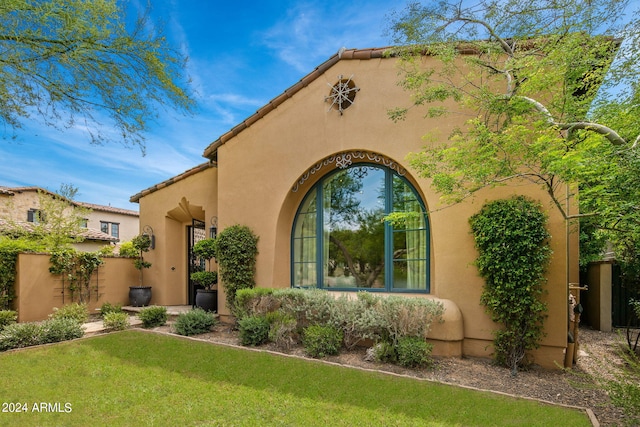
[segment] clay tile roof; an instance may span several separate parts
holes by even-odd
[[[146,189],[130,197],[130,201],[136,203],[143,197],[147,195],[184,179],[195,174],[212,167],[216,167],[218,165],[214,162],[209,160],[209,162],[198,165],[180,174],[153,186]]]
[[[70,200],[70,203],[80,207],[84,207],[96,211],[108,212],[139,217],[139,212],[132,210],[103,205],[89,203]],[[58,194],[42,188],[34,186],[12,187],[0,186],[0,194],[4,194],[12,196],[18,193],[30,191],[37,192],[42,192],[54,196],[59,196]]]
[[[116,242],[120,239],[114,237],[99,230],[89,228],[85,228],[79,233],[85,240],[98,241],[112,242]],[[18,227],[24,230],[29,232],[34,230],[34,223],[22,221],[14,221],[13,226]],[[0,219],[0,230],[4,230],[12,227],[6,220]]]
[[[108,212],[132,216],[139,217],[139,212],[137,211],[120,208],[109,206],[95,204],[82,202],[73,202],[77,205],[83,207],[88,208],[94,211]]]
[[[284,102],[319,77],[335,64],[341,60],[364,60],[382,58],[390,49],[388,46],[383,48],[351,49],[340,49],[337,53],[321,64],[295,84],[287,89],[281,94],[277,96],[251,116],[221,136],[204,150],[203,157],[213,159],[217,148],[225,143],[264,116],[275,109]]]

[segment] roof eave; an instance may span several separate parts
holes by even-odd
[[[321,64],[295,84],[287,89],[241,123],[237,125],[214,141],[204,150],[203,157],[213,160],[216,152],[218,148],[273,110],[302,89],[306,87],[338,62],[341,60],[362,60],[367,59],[382,58],[390,48],[386,47],[383,48],[355,49],[341,49],[327,60]]]

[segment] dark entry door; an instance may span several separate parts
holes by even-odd
[[[193,254],[193,247],[197,242],[206,238],[205,225],[203,221],[196,220],[194,219],[191,226],[188,226],[188,251],[187,255],[188,257],[187,261],[188,265],[187,273],[188,293],[189,304],[194,306],[195,300],[196,290],[199,286],[194,283],[190,278],[192,272],[204,271],[205,267],[205,260],[198,257]]]

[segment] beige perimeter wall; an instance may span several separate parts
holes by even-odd
[[[38,321],[46,319],[53,311],[54,307],[59,307],[72,302],[68,289],[62,294],[62,282],[59,276],[55,276],[49,272],[50,262],[50,254],[19,254],[17,265],[17,273],[15,285],[16,298],[14,302],[14,308],[18,311],[18,322]],[[93,276],[91,285],[92,289],[88,303],[91,312],[106,302],[128,305],[129,286],[136,286],[138,282],[138,271],[133,266],[132,260],[127,258],[104,258],[105,262]],[[95,289],[97,285],[97,293]]]

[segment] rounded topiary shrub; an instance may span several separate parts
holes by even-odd
[[[332,326],[316,325],[311,325],[304,329],[303,334],[303,345],[307,354],[311,356],[311,357],[320,358],[330,355],[335,355],[339,353],[343,340],[343,331]]]
[[[138,314],[138,318],[143,322],[143,328],[151,328],[155,327],[162,326],[166,323],[168,318],[167,313],[166,307],[158,306],[151,306],[142,309]]]
[[[196,308],[186,313],[181,313],[177,318],[173,326],[174,329],[177,334],[187,336],[195,335],[209,332],[216,322],[216,319],[214,315],[200,308]]]
[[[247,346],[256,346],[267,342],[270,329],[270,325],[267,319],[263,316],[248,316],[238,320],[239,335],[241,344]]]

